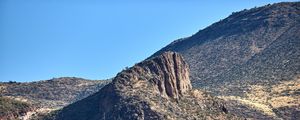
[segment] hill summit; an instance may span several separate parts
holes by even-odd
[[[113,80],[113,81],[104,87],[97,93],[87,98],[70,105],[59,111],[56,119],[73,120],[78,120],[87,119],[91,120],[102,119],[127,119],[140,120],[147,119],[145,120],[158,119],[193,119],[205,117],[208,118],[237,118],[229,113],[228,112],[222,103],[215,100],[210,96],[200,91],[192,89],[189,78],[189,68],[186,62],[183,60],[182,56],[177,53],[171,52],[166,52],[161,55],[149,60],[139,63],[132,67],[119,73]]]

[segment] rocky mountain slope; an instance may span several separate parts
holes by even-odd
[[[153,55],[154,56],[158,55],[165,51],[175,51],[181,53],[191,67],[191,76],[192,82],[195,87],[204,87],[210,90],[214,90],[217,82],[221,84],[228,83],[250,82],[250,84],[263,83],[277,83],[277,81],[295,79],[300,73],[300,2],[292,2],[290,3],[279,3],[237,12],[222,20],[198,32],[192,36],[187,38],[177,40],[162,49]],[[233,86],[228,85],[227,84],[229,90]],[[217,94],[223,91],[216,91]]]
[[[70,77],[63,77],[61,78],[54,78],[50,80],[47,80],[35,82],[22,83],[12,82],[4,82],[0,83],[0,96],[5,100],[10,99],[16,103],[23,103],[28,105],[31,109],[25,109],[29,111],[23,111],[22,116],[26,115],[26,112],[32,112],[43,113],[43,112],[47,113],[53,110],[59,109],[69,104],[79,100],[88,96],[96,92],[111,81],[107,80],[107,81],[103,80],[88,80],[80,78]],[[8,111],[5,108],[1,108],[0,111]],[[12,109],[11,109],[11,114],[16,112]],[[1,119],[4,119],[3,116],[0,116]],[[20,113],[16,115],[21,115]],[[19,117],[21,116],[16,116]]]
[[[107,85],[95,94],[68,106],[59,111],[56,116],[56,120],[91,120],[102,119],[106,120],[115,119],[133,120],[172,119],[238,119],[240,118],[228,112],[223,103],[218,99],[211,96],[210,95],[198,90],[193,90],[189,78],[189,68],[187,64],[179,54],[172,52],[166,52],[159,56],[152,59],[141,62],[130,68],[121,72],[114,78],[112,82]]]
[[[175,51],[182,54],[190,66],[191,72],[191,82],[194,87],[207,90],[216,95],[227,98],[234,98],[237,102],[245,103],[245,100],[257,109],[263,109],[272,113],[270,114],[280,113],[282,117],[288,119],[300,118],[293,115],[300,114],[300,110],[294,108],[300,108],[300,96],[298,91],[300,90],[299,82],[296,82],[300,75],[300,2],[284,2],[251,9],[233,13],[232,15],[204,29],[189,37],[177,40],[168,45],[156,53],[151,57],[156,56],[166,51]],[[290,91],[289,87],[294,88],[295,93],[282,95],[281,92],[274,92],[274,94],[268,94],[269,97],[263,102],[252,99],[249,95],[255,89],[263,89],[268,92],[273,91],[274,86],[279,86],[284,85],[283,89]],[[286,102],[281,102],[281,108],[274,107],[271,103],[285,101],[281,99],[274,100],[277,96],[285,97]],[[291,115],[283,116],[282,113],[294,113]],[[289,105],[288,101],[293,101],[293,106]],[[297,83],[288,85],[282,83]],[[257,98],[258,95],[251,96]]]

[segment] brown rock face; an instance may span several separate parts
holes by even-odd
[[[192,89],[192,87],[189,78],[189,68],[186,62],[185,63],[182,57],[182,56],[177,53],[173,52],[166,52],[160,56],[155,58],[138,64],[131,69],[132,70],[125,71],[125,74],[130,73],[135,73],[131,75],[133,76],[128,75],[132,78],[128,78],[131,80],[141,76],[151,77],[149,80],[150,83],[154,84],[153,86],[161,95],[170,97],[171,98],[177,98],[181,95],[187,91]],[[119,77],[123,77],[125,76],[121,76]]]
[[[154,59],[150,64],[151,67],[155,67],[158,71],[156,74],[162,78],[157,80],[159,84],[157,84],[161,93],[166,93],[169,97],[176,98],[177,98],[184,93],[192,88],[189,78],[189,68],[187,64],[179,54],[172,52],[168,52],[164,54],[159,58]],[[162,71],[159,71],[159,67],[160,69]]]
[[[59,120],[81,120],[85,119],[92,120],[138,120],[154,120],[177,119],[195,119],[199,117],[208,116],[214,117],[217,116],[229,117],[220,108],[221,104],[217,103],[208,96],[202,97],[196,97],[190,93],[192,88],[189,78],[189,68],[187,64],[179,54],[174,52],[166,52],[161,55],[152,59],[147,60],[137,64],[134,66],[119,73],[113,80],[113,81],[104,87],[97,93],[89,97],[70,105],[59,112],[56,119]],[[197,95],[201,96],[205,95]]]

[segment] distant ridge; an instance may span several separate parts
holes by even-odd
[[[15,104],[20,104],[27,107],[18,111],[20,112],[16,112],[18,108],[13,108],[9,109],[4,107],[5,108],[0,107],[0,111],[8,111],[5,113],[10,113],[11,117],[3,118],[9,115],[0,115],[0,119],[16,119],[19,117],[25,116],[28,112],[36,112],[36,114],[45,114],[49,112],[63,107],[78,100],[82,99],[96,92],[104,86],[110,82],[110,80],[89,80],[81,78],[71,77],[63,77],[59,78],[54,78],[49,80],[45,80],[33,82],[27,82],[23,83],[15,82],[0,82],[0,97],[3,101],[11,99],[13,104],[5,104],[8,106],[12,106]]]

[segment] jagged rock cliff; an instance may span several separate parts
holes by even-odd
[[[113,119],[140,120],[144,119],[148,120],[157,119],[194,119],[198,118],[233,119],[238,118],[230,114],[226,109],[223,103],[201,91],[193,90],[189,79],[189,68],[180,54],[172,52],[166,52],[161,55],[152,59],[140,63],[128,69],[121,72],[113,79],[112,83],[108,84],[97,93],[87,98],[70,105],[66,107],[57,113],[56,119],[71,120],[79,120]]]
[[[140,63],[135,66],[134,67],[119,74],[116,79],[120,79],[118,80],[124,82],[136,83],[132,85],[134,87],[141,84],[136,84],[139,80],[148,79],[150,83],[154,84],[152,85],[153,89],[158,92],[163,96],[169,97],[172,98],[178,98],[183,94],[188,91],[192,89],[192,87],[189,78],[189,68],[187,64],[185,63],[180,55],[176,53],[175,53],[168,52],[154,59]]]

